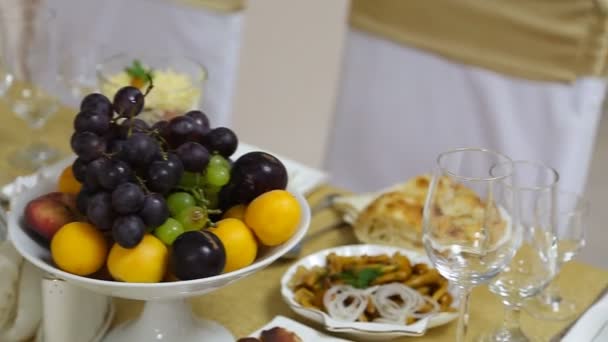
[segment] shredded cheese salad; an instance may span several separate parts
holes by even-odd
[[[145,105],[147,109],[166,112],[183,112],[199,106],[199,102],[202,94],[202,87],[190,76],[186,74],[177,72],[169,68],[165,70],[154,70],[153,77],[154,88],[146,97]],[[107,77],[109,78],[101,84],[103,94],[115,94],[120,88],[131,84],[132,78],[127,72],[121,72]]]

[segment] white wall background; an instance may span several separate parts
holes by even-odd
[[[343,45],[347,26],[345,22],[348,12],[349,0],[254,0],[249,2],[246,10],[240,59],[240,65],[234,102],[233,125],[243,140],[313,166],[321,167],[334,108]]]

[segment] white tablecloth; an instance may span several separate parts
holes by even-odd
[[[579,320],[564,337],[560,342],[580,342],[584,341],[593,342],[599,342],[608,341],[608,295],[604,295],[600,300],[587,310]]]

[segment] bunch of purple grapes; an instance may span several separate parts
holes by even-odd
[[[202,175],[206,176],[210,196],[217,195],[218,190],[229,181],[230,170],[218,168],[216,164],[210,165],[210,160],[214,157],[226,160],[235,152],[238,142],[236,135],[229,128],[221,127],[211,129],[208,117],[201,111],[191,111],[167,121],[160,121],[151,125],[136,117],[144,107],[145,94],[135,87],[127,86],[119,90],[111,101],[103,95],[95,93],[87,95],[82,101],[79,112],[74,119],[74,132],[71,138],[71,148],[78,157],[72,165],[75,178],[84,185],[77,198],[78,208],[97,229],[110,232],[115,242],[126,248],[131,248],[139,244],[145,234],[164,224],[170,215],[166,197],[178,187]]]

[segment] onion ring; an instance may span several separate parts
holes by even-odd
[[[392,283],[365,289],[357,289],[347,285],[339,285],[333,286],[324,294],[323,303],[330,317],[344,321],[355,322],[365,310],[370,299],[381,317],[374,318],[373,322],[395,324],[405,324],[408,318],[420,319],[428,317],[435,314],[440,311],[440,307],[437,301],[430,297],[421,295],[419,292],[401,283]],[[418,313],[427,303],[431,304],[433,308],[428,312],[422,313]],[[398,297],[399,301],[392,300],[393,297]]]
[[[422,296],[424,302],[431,304],[434,308],[430,311],[425,313],[417,313],[415,312],[410,316],[417,319],[427,318],[426,317],[436,314],[440,311],[440,307],[438,302],[432,298],[428,296]]]
[[[384,318],[396,322],[404,322],[406,318],[415,312],[424,302],[422,296],[416,291],[411,288],[399,283],[394,283],[380,286],[372,296],[372,300],[382,318]],[[402,303],[398,303],[390,298],[394,296],[398,296]]]
[[[323,303],[330,317],[340,320],[349,322],[353,322],[357,321],[366,308],[369,300],[371,300],[381,316],[374,319],[374,322],[394,324],[404,324],[408,318],[422,319],[433,315],[440,311],[439,303],[431,297],[422,295],[417,291],[408,286],[398,283],[391,283],[361,290],[352,287],[347,285],[339,285],[333,286],[327,291],[323,297]],[[428,303],[432,305],[433,309],[428,312],[422,313],[417,312]],[[400,302],[393,300],[394,297],[398,297]]]
[[[363,291],[355,289],[349,286],[334,286],[327,291],[324,296],[323,301],[330,317],[345,321],[352,322],[356,321],[365,310],[368,302],[368,298]],[[350,303],[346,304],[346,303],[350,298]]]

